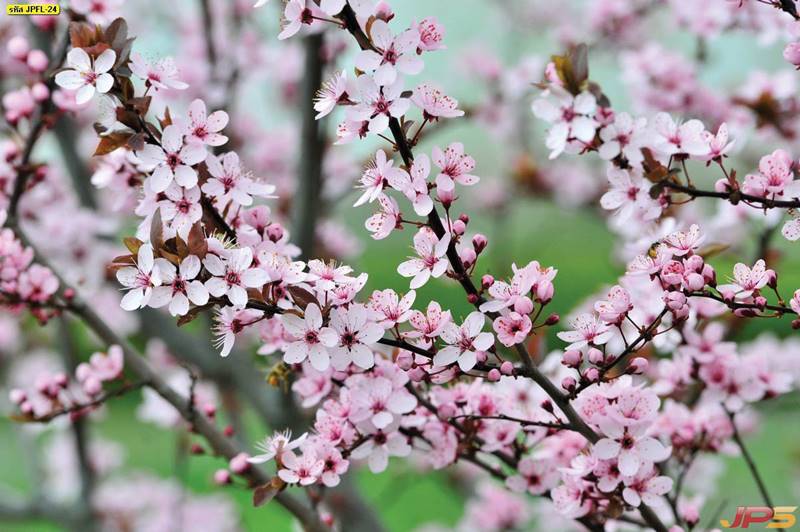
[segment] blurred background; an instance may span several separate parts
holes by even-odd
[[[732,31],[704,40],[677,19],[667,2],[651,2],[654,12],[635,24],[618,13],[624,31],[607,23],[612,17],[585,1],[403,0],[393,3],[396,29],[433,15],[446,27],[446,49],[427,55],[425,71],[407,85],[430,80],[458,99],[468,117],[427,129],[418,151],[459,140],[476,160],[481,183],[460,204],[471,218],[470,229],[488,235],[490,246],[478,269],[505,278],[512,266],[533,260],[558,269],[553,310],[563,317],[625,273],[620,229],[610,227],[596,203],[606,185],[604,165],[595,157],[562,156],[557,162],[548,161],[541,128],[529,110],[548,57],[581,38],[591,42],[590,77],[601,85],[618,110],[643,111],[631,63],[654,41],[662,47],[654,55],[684,76],[677,63],[691,70],[695,84],[729,96],[744,89],[754,69],[772,75],[793,68],[782,60],[782,33]],[[192,85],[187,94],[168,94],[169,107],[181,110],[195,96],[226,104],[245,163],[267,181],[278,185],[280,198],[271,208],[289,217],[288,203],[296,189],[296,165],[304,150],[299,141],[299,91],[304,75],[301,43],[277,41],[280,1],[253,12],[249,3],[210,2],[221,72],[238,63],[244,71],[233,95],[208,79],[201,2],[130,0],[120,8],[137,40],[133,49],[152,59],[173,55],[185,80]],[[142,419],[142,397],[137,393],[114,400],[90,426],[113,475],[163,479],[166,492],[181,484],[193,495],[214,497],[197,504],[229,504],[233,517],[246,530],[290,531],[290,519],[277,504],[253,509],[250,492],[239,486],[215,488],[210,477],[222,465],[212,457],[186,455],[186,435]],[[401,231],[382,241],[373,241],[362,225],[373,209],[350,207],[359,195],[353,189],[364,163],[381,145],[372,140],[345,146],[327,146],[322,213],[316,232],[316,253],[337,258],[370,275],[365,294],[379,287],[407,291],[407,280],[396,274],[396,265],[411,253],[409,231]],[[448,472],[421,471],[408,463],[394,463],[385,474],[355,473],[356,485],[390,531],[408,531],[432,524],[454,528],[464,512],[464,495]],[[49,489],[68,499],[74,495],[77,473],[61,429],[21,426],[5,418],[0,421],[0,483],[13,490]],[[797,393],[763,404],[748,442],[777,505],[794,505],[800,496],[800,455]],[[753,257],[758,235],[779,221],[754,214],[744,225],[727,219],[710,203],[697,203],[697,218],[717,220],[710,239],[732,247],[712,261],[718,272],[730,272],[734,257]],[[721,467],[698,468],[701,479],[725,487],[725,497],[707,502],[705,508],[731,515],[736,506],[760,503],[759,495],[741,459],[726,458]],[[23,340],[5,341],[2,357],[7,376],[22,363],[52,355],[54,323],[43,330],[26,321]],[[738,146],[732,164],[743,174],[755,168],[765,146],[793,148],[793,141],[750,133]],[[417,309],[433,297],[462,317],[470,310],[460,289],[442,278],[418,290]],[[785,287],[800,287],[800,256],[797,246],[775,237],[771,248]],[[735,331],[747,349],[761,349],[769,342],[761,333],[783,337],[791,332],[785,320],[759,320]],[[219,418],[238,424],[249,447],[270,430],[257,411],[243,401],[228,406],[238,419]],[[253,359],[264,378],[279,357],[255,355],[257,342],[244,343],[224,364]],[[59,530],[52,522],[32,521],[0,523],[4,531]],[[532,348],[539,358],[561,346],[554,329]],[[90,136],[76,134],[76,152],[87,161],[96,142]],[[333,49],[345,42],[351,51],[336,60],[339,65],[351,64],[353,45],[341,34],[326,42]],[[133,336],[151,354],[160,348],[144,327]],[[698,165],[692,176],[710,188],[715,173]],[[79,351],[90,353],[93,341],[77,329],[73,333]],[[40,158],[63,156],[52,139],[41,146]],[[112,231],[119,236],[136,231],[129,218]],[[331,136],[339,117],[335,114],[322,123]],[[239,19],[238,42],[228,39],[234,19]],[[91,123],[91,111],[80,111],[77,125]],[[189,330],[203,342],[199,324]],[[114,257],[112,240],[106,259]],[[238,400],[222,391],[223,399]]]

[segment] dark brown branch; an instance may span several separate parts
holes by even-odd
[[[717,198],[726,200],[735,205],[742,201],[761,205],[765,208],[800,208],[800,200],[780,200],[765,198],[744,193],[740,191],[726,192],[720,192],[708,190],[701,190],[690,186],[684,185],[667,180],[659,182],[656,186],[660,186],[683,193],[694,198],[703,197]]]

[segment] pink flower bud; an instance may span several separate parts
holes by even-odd
[[[513,363],[509,361],[505,361],[500,365],[500,370],[502,374],[508,376],[513,375],[514,369]]]
[[[487,237],[482,234],[475,234],[472,239],[472,243],[476,253],[479,254],[487,247],[488,241]]]
[[[540,407],[547,412],[551,413],[555,412],[554,411],[553,405],[550,399],[545,399],[540,403]]]
[[[630,361],[627,369],[627,373],[634,374],[640,374],[644,373],[647,369],[649,365],[647,359],[641,357],[637,357]]]
[[[558,75],[556,67],[553,62],[549,62],[546,66],[545,73],[545,77],[546,81],[555,85],[559,86],[563,86],[563,83]]]
[[[31,403],[27,401],[23,401],[19,406],[21,412],[25,415],[29,415],[33,413],[33,407]]]
[[[227,437],[231,437],[235,435],[235,431],[232,425],[226,425],[223,430],[223,434]]]
[[[9,398],[11,402],[18,405],[24,402],[27,398],[27,394],[23,390],[15,388],[9,392]]]
[[[415,367],[408,371],[408,375],[410,379],[414,382],[423,382],[426,376],[426,372],[420,367]]]
[[[201,455],[205,453],[204,449],[201,445],[197,443],[193,443],[190,448],[190,453],[194,455]]]
[[[783,56],[786,61],[796,66],[800,66],[800,42],[794,42],[787,44],[783,51]]]
[[[455,406],[451,403],[447,403],[440,405],[437,409],[437,414],[440,419],[447,420],[451,418],[456,415],[456,410]]]
[[[705,285],[705,280],[703,276],[697,273],[691,273],[686,276],[686,284],[689,290],[693,291],[697,291],[702,290]]]
[[[479,300],[479,296],[476,294],[472,293],[467,295],[467,300],[471,305],[475,305]]]
[[[267,235],[270,241],[274,242],[278,242],[282,239],[284,235],[284,231],[283,227],[279,224],[271,224],[267,229]]]
[[[68,384],[69,380],[67,375],[65,373],[61,372],[57,374],[56,374],[53,379],[55,384],[60,387],[62,388],[66,388]]]
[[[534,305],[532,301],[527,297],[521,297],[516,300],[514,304],[514,310],[521,315],[526,315],[530,314],[533,310]]]
[[[8,41],[6,49],[10,56],[17,60],[21,61],[25,60],[30,49],[28,41],[23,37],[19,36],[15,36]]]
[[[571,349],[573,350],[566,350],[562,356],[562,364],[566,366],[575,368],[579,366],[582,362],[583,356],[580,350]]]
[[[466,230],[466,224],[460,220],[457,220],[452,223],[452,232],[456,235],[463,235]]]
[[[488,359],[488,355],[487,352],[483,351],[476,351],[476,360],[481,363],[485,363]]]
[[[33,97],[37,102],[41,102],[45,101],[49,97],[50,91],[44,83],[39,82],[33,85],[31,89]]]
[[[592,346],[587,353],[589,362],[595,365],[600,365],[604,362],[605,357],[602,351]]]
[[[487,377],[490,382],[495,382],[499,381],[501,377],[501,373],[495,368],[488,372]]]
[[[575,378],[569,376],[563,378],[561,384],[562,388],[566,391],[570,392],[575,389],[577,383],[576,382]]]
[[[550,315],[549,315],[545,321],[545,325],[550,326],[557,324],[560,320],[560,316],[558,314],[554,313]]]
[[[552,283],[547,281],[541,281],[538,286],[536,292],[537,300],[541,302],[542,304],[546,304],[552,300],[554,293],[554,287]]]
[[[204,407],[204,411],[206,416],[210,418],[211,418],[215,417],[216,413],[216,406],[212,404],[206,404]]]
[[[27,65],[33,72],[38,73],[44,72],[47,68],[48,64],[48,59],[46,54],[42,51],[37,49],[29,52],[27,56]]]
[[[375,10],[374,14],[376,18],[388,22],[395,16],[393,11],[390,5],[386,1],[382,0],[375,6]]]
[[[477,256],[474,250],[470,248],[464,248],[459,251],[459,255],[463,264],[465,268],[469,268],[474,264],[477,259]]]
[[[93,376],[83,381],[82,385],[83,389],[88,395],[93,396],[99,394],[102,390],[102,385],[100,380]]]
[[[588,367],[583,374],[583,378],[589,382],[597,382],[600,376],[597,368],[593,367]]]
[[[768,279],[767,284],[770,288],[775,289],[777,288],[778,276],[776,272],[772,269],[768,269],[765,273]]]
[[[466,213],[462,213],[458,216],[458,220],[459,220],[465,224],[468,224],[470,219],[468,215]]]
[[[399,368],[406,371],[412,368],[414,363],[414,355],[410,352],[405,350],[401,350],[397,356],[395,362]]]
[[[800,329],[800,318],[793,320],[791,324],[792,329],[796,330]]]
[[[730,186],[730,181],[726,178],[720,178],[715,182],[714,189],[716,192],[725,193],[729,192],[731,187]]]
[[[764,296],[760,295],[754,298],[754,302],[758,307],[763,309],[766,305],[767,304],[767,300]]]
[[[495,280],[493,276],[488,274],[486,274],[482,276],[481,281],[481,285],[484,289],[488,289],[490,287],[494,284]]]
[[[446,191],[440,188],[437,188],[437,199],[441,202],[445,209],[449,209],[452,204],[455,200],[455,190]]]
[[[213,476],[214,483],[220,486],[230,484],[232,480],[229,471],[225,469],[218,469]]]
[[[250,464],[248,461],[249,455],[243,452],[238,454],[231,459],[229,463],[229,467],[232,472],[240,475],[246,472],[250,468]]]

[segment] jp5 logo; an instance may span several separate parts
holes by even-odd
[[[743,507],[738,507],[732,523],[726,519],[721,519],[720,523],[723,528],[740,528],[744,529],[749,528],[751,524],[757,524],[768,523],[765,528],[790,528],[796,524],[796,518],[794,513],[797,508],[796,506],[782,506],[773,508],[758,506],[751,506]]]

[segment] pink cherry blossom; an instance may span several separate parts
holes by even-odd
[[[633,309],[629,292],[617,284],[608,293],[605,300],[599,301],[593,306],[601,319],[610,324],[618,324],[622,322],[629,311]]]
[[[370,26],[370,34],[377,50],[364,50],[360,52],[355,61],[356,67],[365,72],[374,73],[375,82],[380,86],[392,85],[396,80],[398,73],[413,75],[420,73],[424,66],[423,61],[417,57],[416,51],[420,43],[420,33],[413,29],[408,29],[395,36],[385,21],[378,19]]]
[[[432,155],[433,161],[440,170],[436,178],[436,185],[441,189],[447,191],[453,190],[456,182],[464,186],[470,186],[476,184],[480,179],[470,173],[475,167],[475,162],[473,158],[464,153],[464,147],[462,143],[456,142],[451,144],[443,151],[437,147],[433,148]]]
[[[381,194],[378,198],[378,202],[382,210],[374,214],[365,221],[365,227],[370,232],[373,239],[378,240],[384,239],[390,235],[393,230],[402,228],[401,223],[401,214],[397,202],[388,196]]]
[[[446,255],[450,240],[450,234],[447,233],[439,240],[431,228],[421,227],[414,237],[414,248],[418,256],[402,263],[397,268],[398,273],[404,277],[412,277],[410,284],[410,289],[417,289],[425,285],[431,277],[437,278],[444,274],[449,264]]]
[[[595,315],[584,313],[569,322],[573,330],[560,332],[556,335],[562,340],[566,342],[570,342],[566,349],[580,349],[588,344],[597,345],[602,345],[609,341],[613,334],[608,325],[606,324]]]
[[[511,312],[507,315],[496,318],[493,323],[493,327],[499,341],[504,345],[508,347],[524,342],[530,333],[532,326],[530,318],[526,315],[522,315],[516,312]]]
[[[361,130],[361,124],[366,122],[368,132],[374,134],[384,133],[389,124],[389,117],[397,118],[405,114],[410,106],[410,101],[406,98],[401,96],[403,89],[402,79],[398,79],[393,83],[381,86],[369,75],[362,75],[356,80],[357,92],[352,99],[356,101],[356,105],[348,109],[347,117],[349,121],[358,124],[357,130]]]
[[[540,495],[555,487],[558,483],[560,476],[553,463],[547,460],[527,457],[520,460],[518,468],[519,475],[511,476],[506,479],[506,485],[513,491],[521,493],[527,492],[533,495]]]
[[[800,211],[793,209],[789,209],[788,214],[790,218],[782,227],[782,235],[788,240],[793,242],[800,239]]]
[[[160,270],[155,267],[153,249],[150,244],[144,244],[139,247],[135,267],[126,267],[118,270],[116,276],[121,285],[129,289],[128,293],[123,297],[120,306],[126,310],[134,310],[146,306],[151,298],[153,288],[162,284]]]
[[[538,98],[532,104],[533,113],[539,118],[551,124],[547,134],[546,145],[551,151],[549,158],[554,159],[567,149],[569,143],[573,141],[584,144],[591,142],[594,138],[598,124],[593,116],[597,106],[595,96],[585,91],[575,97],[559,86],[550,85],[548,89]]]
[[[66,89],[76,91],[76,103],[80,105],[90,101],[96,92],[102,94],[107,93],[112,87],[114,83],[114,78],[109,72],[114,66],[116,59],[116,53],[110,49],[105,50],[93,61],[83,48],[74,48],[67,54],[67,64],[69,68],[58,73],[55,77],[56,84]]]
[[[369,321],[369,314],[365,306],[360,304],[353,304],[347,310],[336,308],[332,310],[329,325],[321,331],[320,338],[322,342],[328,349],[333,367],[340,370],[345,368],[352,362],[364,369],[368,369],[374,366],[374,355],[372,348],[383,335],[384,329],[376,323]]]
[[[315,483],[321,475],[324,467],[323,461],[317,457],[316,451],[312,448],[306,448],[299,457],[292,452],[285,452],[281,454],[282,467],[278,472],[278,476],[285,482],[289,484],[298,484],[302,486],[307,486]]]
[[[458,109],[458,102],[445,94],[439,89],[428,84],[422,84],[416,87],[411,97],[411,101],[417,105],[423,112],[423,118],[434,122],[440,118],[452,118],[459,117],[464,115],[464,111]]]
[[[435,366],[444,367],[457,361],[461,371],[468,372],[477,364],[477,351],[487,351],[494,343],[494,336],[488,332],[482,332],[485,322],[485,315],[477,311],[469,314],[460,327],[450,322],[445,327],[441,335],[443,340],[449,345],[439,350],[434,357],[433,362]]]
[[[391,180],[397,180],[407,176],[406,172],[402,169],[394,166],[394,161],[387,157],[386,153],[382,150],[378,150],[375,155],[375,158],[365,170],[360,181],[360,187],[364,190],[353,206],[356,207],[375,200],[380,196],[383,190]]]
[[[710,148],[704,137],[705,126],[700,121],[695,119],[682,123],[676,123],[668,113],[658,113],[654,118],[652,123],[653,145],[656,150],[665,155],[687,154],[691,156],[707,156],[710,152]]]
[[[420,154],[414,161],[409,173],[404,171],[394,173],[389,176],[389,183],[391,187],[403,193],[412,204],[416,213],[421,216],[427,216],[433,209],[433,201],[429,194],[427,179],[430,173],[430,160],[426,154]]]
[[[253,257],[252,250],[247,247],[228,251],[227,257],[223,259],[215,254],[208,254],[202,263],[212,276],[204,283],[210,295],[216,297],[227,297],[234,306],[243,307],[248,301],[246,288],[259,288],[265,284],[269,277],[265,270],[258,268],[252,267]]]
[[[179,126],[174,124],[166,127],[162,133],[161,146],[148,143],[137,154],[144,164],[156,167],[146,182],[153,192],[164,192],[173,181],[182,187],[191,188],[196,186],[198,181],[197,172],[192,166],[204,161],[207,155],[205,147],[195,143],[184,144],[182,131]]]
[[[168,226],[184,240],[188,240],[188,235],[192,226],[202,218],[202,208],[200,204],[201,192],[199,187],[183,188],[173,181],[164,192],[165,199],[158,202],[163,223],[167,222]]]
[[[131,56],[130,68],[133,73],[141,79],[147,82],[155,90],[175,89],[182,90],[188,88],[189,85],[178,79],[179,72],[174,62],[171,58],[165,58],[157,62],[152,63],[146,60],[138,53],[134,52]]]
[[[646,468],[653,463],[662,461],[669,456],[668,450],[656,439],[643,434],[645,426],[639,425],[626,426],[606,418],[600,421],[600,426],[606,437],[601,439],[594,445],[593,452],[597,458],[608,460],[617,458],[619,471],[626,476],[635,476],[642,468]]]
[[[220,157],[210,154],[206,158],[205,162],[211,177],[202,186],[202,191],[209,196],[216,199],[220,209],[224,209],[230,202],[243,206],[249,206],[253,204],[253,196],[264,198],[269,198],[276,189],[274,185],[259,182],[253,179],[243,171],[238,155],[234,152],[229,152]]]
[[[207,115],[206,104],[200,99],[195,99],[190,105],[188,111],[188,116],[189,120],[185,127],[185,133],[187,142],[192,143],[198,143],[214,147],[223,145],[228,142],[228,137],[218,133],[226,127],[229,119],[228,114],[224,111],[219,110]]]
[[[169,311],[172,316],[182,316],[189,312],[189,302],[199,307],[208,303],[209,295],[204,283],[197,279],[201,269],[201,261],[196,255],[190,255],[182,260],[178,268],[171,262],[162,258],[155,259],[155,266],[159,270],[162,281],[162,285],[154,288],[149,305],[156,308],[169,304]]]
[[[426,17],[419,22],[411,25],[419,32],[419,42],[418,51],[429,52],[446,48],[441,42],[444,40],[445,28],[435,17]]]
[[[613,123],[603,128],[600,132],[600,137],[603,143],[598,150],[599,156],[607,161],[621,155],[634,167],[638,166],[643,160],[641,149],[646,143],[645,135],[646,119],[640,117],[635,119],[630,114],[623,112],[615,115]]]
[[[411,309],[416,297],[416,292],[412,289],[401,298],[394,290],[388,289],[383,290],[375,290],[370,297],[368,307],[375,315],[374,320],[380,325],[386,329],[396,326],[407,321],[411,315]]]
[[[751,269],[743,263],[738,263],[734,266],[732,283],[721,285],[717,288],[721,293],[729,295],[738,299],[745,299],[751,296],[755,292],[767,285],[774,276],[774,272],[766,267],[764,259],[759,259]]]
[[[280,316],[284,327],[291,340],[284,349],[284,361],[289,364],[301,363],[308,358],[312,366],[319,371],[324,371],[329,367],[330,359],[326,347],[322,344],[321,333],[323,326],[323,320],[319,307],[312,303],[306,307],[303,319],[290,313]]]
[[[270,437],[266,437],[263,441],[257,443],[255,447],[263,453],[252,456],[247,459],[248,463],[259,464],[264,463],[271,460],[276,457],[281,457],[285,452],[289,452],[303,445],[307,437],[306,432],[293,441],[291,429],[281,432],[277,432]]]
[[[624,484],[623,495],[624,501],[634,507],[638,507],[642,503],[652,506],[660,506],[666,504],[662,496],[667,494],[672,489],[673,483],[673,479],[664,475],[659,475],[654,466],[647,468],[643,468],[635,475],[623,477]]]
[[[322,87],[317,93],[314,104],[314,108],[317,112],[316,119],[319,119],[330,114],[337,105],[349,101],[349,94],[354,93],[355,88],[347,76],[346,71],[337,71],[329,80],[325,81]]]

